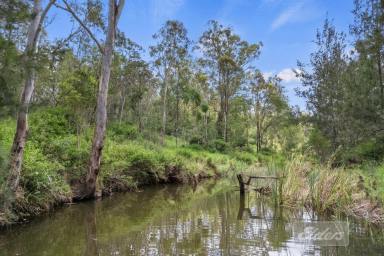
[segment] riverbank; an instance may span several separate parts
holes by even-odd
[[[167,137],[163,146],[155,139],[141,134],[130,124],[112,124],[108,128],[108,134],[104,148],[102,165],[98,186],[104,196],[117,192],[137,190],[142,187],[149,185],[163,183],[187,183],[196,184],[205,179],[222,177],[239,170],[243,171],[251,166],[271,161],[272,155],[256,154],[249,149],[243,148],[232,149],[227,151],[226,145],[219,141],[207,147],[192,144],[179,140],[177,146],[175,138]],[[0,224],[5,225],[25,221],[32,217],[51,210],[55,207],[63,204],[72,202],[76,195],[79,183],[86,173],[92,131],[91,126],[83,130],[81,134],[76,134],[70,127],[66,118],[56,108],[50,111],[35,112],[31,115],[29,137],[26,147],[21,180],[21,185],[10,211],[0,213]],[[9,152],[15,127],[14,121],[10,119],[0,122],[0,143],[3,147],[3,152]],[[5,168],[6,164],[4,161],[0,179],[1,184],[5,181],[6,173]],[[2,201],[9,199],[2,195]]]

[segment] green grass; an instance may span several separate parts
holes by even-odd
[[[383,184],[384,180],[377,177],[382,177],[381,166],[378,170],[372,171],[376,174],[372,177],[360,168],[351,169],[341,167],[335,168],[310,162],[302,155],[297,155],[287,162],[285,166],[281,171],[284,176],[282,199],[284,205],[288,207],[295,207],[299,205],[308,207],[314,210],[319,214],[344,215],[349,215],[365,219],[369,222],[377,224],[382,224],[384,220],[384,211],[382,207],[383,197],[382,190],[372,186],[372,179],[375,179],[377,183]]]

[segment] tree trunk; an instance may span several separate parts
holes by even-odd
[[[204,117],[205,121],[204,119],[205,133],[205,145],[209,144],[208,143],[208,121],[207,114],[205,111]]]
[[[383,81],[382,66],[381,53],[379,49],[378,54],[378,60],[377,58],[378,66],[378,73],[380,86],[381,108],[383,111],[384,107],[384,86]]]
[[[126,97],[124,89],[122,93],[123,94],[122,97],[120,109],[119,118],[119,125],[121,124],[124,110],[125,103],[126,101]]]
[[[93,139],[91,153],[88,170],[86,178],[85,190],[80,197],[83,198],[89,198],[101,196],[101,194],[96,189],[97,179],[100,168],[101,160],[106,128],[107,116],[107,101],[109,81],[110,76],[114,42],[117,22],[124,4],[124,0],[120,0],[118,5],[115,0],[109,0],[108,25],[106,40],[103,52],[101,72],[96,112],[96,124]]]
[[[11,149],[9,167],[10,172],[8,177],[6,186],[13,194],[18,190],[22,164],[23,156],[28,130],[28,121],[27,119],[29,107],[35,84],[36,73],[35,69],[34,56],[37,52],[37,45],[41,29],[42,23],[48,11],[54,2],[51,0],[43,11],[41,0],[34,0],[32,19],[28,29],[27,42],[23,58],[23,66],[25,74],[25,82],[21,97],[20,104],[18,111],[16,131]]]
[[[163,104],[163,109],[162,122],[161,139],[161,144],[164,145],[165,135],[166,129],[167,111],[166,100],[167,102],[167,89],[168,91],[167,81],[165,81],[164,89]]]
[[[177,79],[176,92],[176,115],[175,130],[176,146],[177,147],[178,147],[179,123],[179,107],[180,103],[179,88],[179,78]]]
[[[228,121],[229,105],[229,100],[227,92],[227,90],[226,89],[225,98],[225,102],[224,119],[224,141],[227,142],[228,142]]]

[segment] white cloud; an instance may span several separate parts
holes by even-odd
[[[281,12],[273,21],[271,25],[271,31],[275,30],[287,24],[292,23],[303,22],[314,19],[318,18],[323,13],[321,4],[319,4],[319,1],[311,0],[298,0],[292,1],[293,3],[288,7]]]
[[[278,77],[282,79],[283,82],[298,82],[300,81],[299,78],[297,78],[295,73],[293,69],[289,68],[286,68],[282,70],[277,74]],[[295,69],[296,72],[299,72],[299,70]]]
[[[273,21],[271,26],[272,30],[278,29],[280,27],[288,23],[298,19],[299,16],[300,18],[300,12],[302,11],[303,7],[303,2],[298,2],[298,3],[286,9]]]
[[[170,18],[182,7],[185,1],[186,0],[151,0],[151,10],[153,17],[157,20],[165,19]]]

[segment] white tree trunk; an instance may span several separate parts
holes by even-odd
[[[93,139],[91,153],[88,170],[86,178],[85,190],[80,197],[83,198],[89,198],[101,196],[101,195],[96,189],[97,179],[100,168],[101,160],[106,128],[107,118],[107,99],[113,52],[116,30],[117,21],[121,13],[121,11],[124,5],[124,0],[120,0],[117,5],[115,0],[109,0],[108,25],[107,34],[105,44],[103,51],[101,73],[99,85],[96,114],[96,124]]]
[[[34,59],[37,52],[37,45],[41,29],[42,23],[48,11],[54,2],[55,1],[50,1],[45,9],[43,11],[41,0],[34,0],[32,19],[28,29],[27,40],[27,44],[24,52],[23,61],[23,65],[25,76],[24,86],[21,97],[20,104],[18,111],[16,130],[11,150],[9,166],[10,172],[7,181],[6,186],[12,193],[16,192],[19,186],[23,156],[28,130],[28,121],[27,119],[29,106],[33,92],[34,91],[36,75]]]

